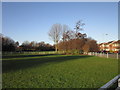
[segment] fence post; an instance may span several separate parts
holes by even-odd
[[[102,51],[102,57],[104,57],[104,53]]]
[[[103,55],[102,51],[100,56],[102,57]]]
[[[117,52],[117,60],[119,58],[119,54]]]
[[[109,58],[108,52],[107,54],[107,58]]]

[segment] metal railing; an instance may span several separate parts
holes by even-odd
[[[118,87],[120,87],[120,86],[119,86],[120,82],[119,83],[118,80],[120,77],[120,75],[118,75],[115,77],[107,83],[98,89],[99,90],[105,90],[109,88],[114,84],[117,82],[118,82],[118,86],[117,88],[116,86],[116,90]]]

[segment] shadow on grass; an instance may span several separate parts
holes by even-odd
[[[23,59],[19,60],[3,60],[2,63],[2,71],[3,73],[12,71],[21,70],[28,68],[40,66],[46,63],[53,63],[51,62],[57,63],[66,61],[71,60],[82,58],[86,58],[91,57],[93,56],[84,56],[86,55],[82,56],[78,56],[80,55],[74,56],[57,56],[57,54],[55,58],[54,56],[52,57],[46,57],[34,58],[22,60]]]

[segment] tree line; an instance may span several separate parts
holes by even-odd
[[[33,42],[25,41],[24,41],[20,46],[18,41],[16,42],[12,39],[9,37],[5,36],[1,34],[0,35],[0,42],[2,46],[2,51],[5,52],[13,52],[17,51],[15,52],[26,51],[54,51],[55,49],[54,50],[54,45],[51,45],[47,43],[43,42],[39,42],[31,41]]]
[[[53,24],[53,25],[50,30],[48,34],[50,38],[54,41],[55,46],[55,50],[58,51],[58,50],[63,51],[67,53],[67,52],[71,53],[72,51],[72,53],[76,52],[76,53],[91,52],[95,52],[99,51],[99,47],[98,46],[97,41],[91,38],[87,38],[87,34],[85,33],[83,33],[79,32],[83,30],[83,26],[85,25],[82,21],[78,21],[75,26],[74,30],[72,30],[66,25],[57,24]]]
[[[19,50],[20,48],[19,52],[22,48],[22,51],[54,51],[55,49],[54,50],[54,45],[50,45],[50,44],[43,42],[38,42],[38,43],[34,41],[30,42],[28,41],[24,41],[20,47],[19,45]]]

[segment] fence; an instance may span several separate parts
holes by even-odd
[[[115,77],[107,83],[98,89],[99,90],[106,90],[116,83],[118,83],[118,87],[116,87],[116,90],[120,90],[120,89],[117,88],[120,88],[120,84],[119,86],[120,82],[119,83],[120,79],[120,75],[118,75]]]
[[[6,55],[10,55],[23,54],[62,54],[64,52],[59,51],[55,52],[57,51],[43,51],[39,52],[37,51],[35,52],[4,52],[1,54]]]
[[[3,55],[7,55],[20,54],[63,54],[65,52],[63,51],[56,51],[58,52],[52,51],[43,51],[41,52],[37,51],[35,52],[2,52]],[[104,53],[90,52],[88,53],[84,52],[84,54],[97,56],[102,57],[108,58],[112,58],[119,59],[120,58],[120,54],[116,53],[111,53],[113,54],[108,53]],[[1,54],[1,53],[0,52],[0,54]]]
[[[91,52],[87,53],[83,53],[85,54],[97,56],[102,57],[108,58],[112,58],[119,59],[120,58],[120,54],[116,53],[111,53],[113,54],[107,53],[100,53],[94,52]]]

